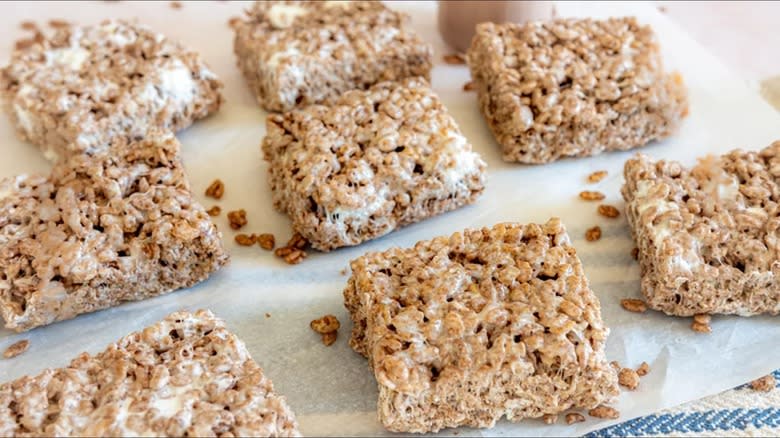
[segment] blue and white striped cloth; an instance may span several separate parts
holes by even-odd
[[[703,436],[780,436],[780,385],[767,393],[754,391],[746,384],[726,392],[654,414],[632,420],[590,433],[586,437],[634,436],[639,437],[670,436],[684,437]],[[780,369],[772,373],[780,383]]]

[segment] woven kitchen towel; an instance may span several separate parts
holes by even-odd
[[[758,436],[763,437],[780,436],[780,385],[769,392],[756,392],[747,385],[743,385],[732,390],[651,415],[634,419],[626,422],[590,433],[586,437],[634,436],[643,437],[668,436],[692,437],[697,436]],[[772,374],[780,382],[780,369]]]

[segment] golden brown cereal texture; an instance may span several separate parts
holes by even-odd
[[[639,367],[636,371],[639,376],[642,377],[648,374],[650,370],[649,366],[646,362],[642,362]]]
[[[234,239],[236,243],[242,246],[251,246],[255,244],[257,240],[257,236],[254,234],[249,234],[249,235],[241,233],[236,235]]]
[[[268,233],[264,233],[257,236],[257,239],[259,246],[266,250],[273,250],[275,246],[275,238],[273,234]]]
[[[592,173],[588,175],[587,180],[589,183],[597,183],[604,179],[608,174],[609,173],[605,170],[601,170],[593,172]]]
[[[624,368],[619,371],[618,377],[618,381],[620,385],[632,391],[637,389],[638,385],[639,387],[640,378],[639,374],[635,370],[628,368]]]
[[[626,204],[625,210],[634,240],[639,249],[639,259],[642,277],[641,288],[649,307],[671,315],[690,316],[697,314],[733,314],[746,316],[764,313],[775,315],[780,314],[780,242],[777,238],[780,221],[778,217],[780,197],[780,141],[758,151],[736,150],[721,156],[703,158],[691,169],[673,161],[655,161],[644,155],[639,155],[627,161],[624,168],[625,182],[622,191]],[[708,331],[708,325],[698,323],[696,329]]]
[[[615,207],[611,205],[599,205],[597,210],[600,215],[609,218],[617,218],[620,214],[619,210]]]
[[[241,228],[246,225],[248,221],[246,217],[246,212],[243,208],[238,210],[227,212],[227,217],[229,224],[232,229],[237,230]]]
[[[750,383],[751,388],[755,391],[763,392],[767,392],[771,391],[776,387],[777,383],[775,377],[771,374],[755,380]]]
[[[605,406],[599,406],[595,408],[588,411],[588,415],[589,415],[595,418],[606,419],[615,419],[619,418],[619,412],[615,409],[611,407]]]
[[[323,333],[321,336],[322,341],[325,346],[330,346],[336,342],[338,334],[336,331],[332,331],[334,332]]]
[[[632,312],[639,313],[643,313],[647,310],[647,306],[644,300],[637,299],[621,299],[621,306],[626,310]]]
[[[424,80],[418,78],[378,84],[367,91],[356,90],[345,93],[332,107],[316,105],[267,118],[263,147],[264,159],[269,162],[269,178],[275,208],[290,215],[293,228],[317,249],[327,251],[340,247],[355,245],[384,235],[398,228],[472,203],[483,191],[486,165],[462,134],[455,121]]]
[[[586,420],[584,416],[582,414],[578,413],[567,413],[565,417],[566,423],[568,425],[583,422]]]
[[[606,151],[632,149],[669,136],[676,131],[687,110],[687,96],[680,75],[664,73],[660,50],[651,27],[641,25],[633,17],[602,19],[561,19],[523,24],[508,23],[504,24],[485,23],[479,24],[467,56],[472,78],[477,84],[480,108],[498,143],[503,147],[503,160],[527,163],[545,163],[565,157],[589,156]]]
[[[6,349],[3,353],[3,357],[6,359],[14,358],[14,357],[18,356],[28,350],[30,344],[29,340],[25,339],[26,340],[21,340],[14,343],[8,347]]]
[[[225,187],[223,182],[219,179],[215,179],[207,188],[204,195],[214,198],[218,200],[221,199],[224,194]]]
[[[106,21],[98,25],[84,26],[69,25],[56,28],[50,39],[39,33],[33,42],[15,50],[8,65],[0,71],[0,97],[7,112],[20,137],[40,146],[47,158],[54,161],[75,154],[101,152],[119,136],[127,140],[141,139],[152,129],[178,131],[216,111],[222,102],[221,91],[222,85],[197,53],[143,26],[122,21]]]
[[[466,63],[465,54],[459,53],[448,54],[443,56],[443,59],[446,64],[453,65],[465,65]]]
[[[286,247],[277,248],[274,252],[276,256],[281,258],[288,264],[298,264],[302,261],[307,257],[307,253],[305,251],[293,247],[285,246]]]
[[[345,92],[355,89],[366,89],[380,82],[418,76],[428,79],[432,65],[432,48],[407,27],[409,16],[390,10],[380,2],[363,1],[341,2],[305,2],[257,1],[248,11],[244,20],[235,23],[234,49],[239,67],[261,106],[270,111],[287,111],[295,108],[337,100]]]
[[[352,274],[343,296],[354,325],[350,345],[366,357],[379,385],[379,419],[388,430],[400,432],[434,432],[449,426],[491,427],[504,415],[511,421],[560,414],[570,409],[589,409],[613,400],[619,392],[616,371],[605,361],[604,346],[608,331],[601,319],[599,302],[589,287],[578,258],[560,221],[554,218],[544,225],[499,224],[491,228],[477,229],[420,242],[410,249],[393,248],[381,253],[369,253],[351,262]]]
[[[296,420],[284,398],[275,393],[273,385],[250,355],[243,342],[225,328],[224,323],[208,311],[202,310],[194,313],[182,312],[173,313],[158,323],[122,338],[94,356],[83,352],[67,366],[59,369],[47,369],[35,376],[26,376],[0,386],[0,436],[300,436]]]
[[[691,325],[691,329],[695,332],[699,333],[703,333],[707,334],[712,332],[712,329],[709,323],[697,322],[699,321],[694,320]]]
[[[65,20],[57,19],[52,19],[48,21],[48,25],[53,28],[63,28],[72,26],[73,25],[69,22]]]
[[[600,239],[602,234],[601,228],[599,226],[595,226],[586,230],[585,236],[586,240],[591,242],[596,241]]]
[[[318,319],[310,321],[310,327],[316,332],[322,334],[330,333],[336,331],[340,328],[340,323],[337,318],[333,315],[328,314]]]
[[[207,210],[208,215],[213,217],[218,216],[221,214],[221,208],[222,207],[214,205],[216,206],[212,206],[209,210]]]
[[[191,286],[206,279],[227,262],[220,235],[204,209],[193,199],[180,157],[180,146],[172,133],[149,132],[144,140],[129,143],[118,137],[110,146],[111,151],[92,156],[76,155],[55,165],[49,177],[23,175],[0,182],[0,228],[0,313],[9,329],[22,331],[129,301],[140,300]]]
[[[603,193],[596,191],[582,191],[579,195],[580,199],[587,201],[596,201],[605,199],[605,195]]]

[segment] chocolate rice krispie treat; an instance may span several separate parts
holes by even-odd
[[[626,213],[637,246],[642,275],[641,288],[649,307],[672,315],[685,316],[717,313],[747,316],[761,313],[780,314],[780,246],[778,239],[780,202],[780,141],[758,152],[737,150],[722,156],[702,158],[697,165],[689,169],[674,161],[655,161],[641,154],[625,163],[625,183],[621,191],[626,203]]]
[[[408,16],[388,9],[381,2],[367,1],[258,1],[247,13],[246,19],[237,23],[235,29],[234,49],[239,67],[261,106],[270,111],[286,111],[298,106],[327,102],[352,89],[364,89],[381,81],[402,79],[413,76],[429,77],[432,61],[432,48],[407,27]]]
[[[26,376],[0,386],[0,435],[5,436],[263,436],[300,436],[295,418],[284,398],[274,392],[273,385],[250,355],[242,341],[224,327],[224,323],[208,311],[202,310],[192,313],[183,311],[171,314],[157,324],[126,336],[94,356],[83,352],[67,366],[59,369],[47,369],[34,377]]]
[[[545,163],[564,157],[590,156],[605,151],[631,149],[670,136],[678,127],[688,108],[686,91],[678,74],[666,74],[663,69],[660,50],[650,26],[640,26],[634,18],[612,18],[605,20],[583,19],[562,19],[524,24],[504,24],[484,23],[479,25],[467,56],[473,80],[477,83],[481,110],[498,143],[503,147],[503,160],[526,163]]]
[[[304,109],[269,116],[262,146],[265,160],[269,161],[269,177],[275,207],[291,216],[293,228],[316,248],[324,251],[357,244],[386,234],[400,227],[472,203],[483,190],[485,164],[461,133],[454,120],[424,80],[420,78],[410,78],[400,82],[383,82],[366,91],[354,90],[346,93],[331,106],[313,105]]]
[[[49,177],[24,175],[0,181],[0,312],[8,329],[21,331],[119,304],[124,301],[140,300],[190,286],[204,280],[227,262],[228,258],[222,247],[221,236],[203,208],[193,200],[179,155],[179,143],[171,133],[164,134],[150,133],[148,137],[138,142],[128,142],[118,137],[111,145],[112,151],[93,156],[76,155],[56,165]]]
[[[559,219],[552,219],[543,225],[498,224],[492,228],[475,229],[416,243],[415,247],[365,255],[351,262],[352,275],[343,294],[354,325],[350,346],[366,357],[379,385],[378,418],[388,430],[402,432],[434,432],[446,427],[492,427],[503,415],[512,421],[558,414],[573,408],[592,408],[612,400],[619,392],[616,372],[605,359],[604,346],[609,331],[601,320],[599,301],[590,289],[579,260]]]
[[[222,86],[197,53],[143,26],[120,21],[107,21],[95,26],[69,26],[58,28],[52,37],[13,53],[9,65],[0,71],[0,93],[5,108],[20,137],[39,145],[48,159],[55,160],[77,153],[98,153],[117,137],[140,138],[149,130],[155,128],[178,131],[217,110],[222,100],[220,93]]]

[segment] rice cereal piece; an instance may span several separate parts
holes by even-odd
[[[4,107],[20,137],[40,146],[48,160],[55,161],[77,153],[97,154],[110,145],[115,138],[140,139],[151,129],[180,130],[216,111],[222,102],[221,91],[222,85],[197,53],[143,26],[122,21],[107,21],[93,26],[68,25],[57,29],[52,36],[13,53],[9,64],[0,71],[0,94]]]
[[[366,357],[379,385],[378,418],[388,430],[399,432],[434,432],[450,426],[491,427],[504,415],[511,421],[561,414],[570,409],[590,409],[613,400],[619,393],[617,373],[605,359],[604,346],[609,331],[602,322],[599,301],[590,289],[579,259],[559,218],[542,225],[498,224],[492,228],[476,229],[417,243],[414,247],[367,254],[351,262],[352,275],[344,292],[345,304],[354,323],[350,346]]]
[[[262,146],[265,160],[269,162],[269,176],[275,208],[291,216],[293,230],[301,234],[314,248],[324,251],[357,244],[386,234],[398,228],[472,203],[483,192],[485,164],[461,133],[453,118],[422,78],[413,78],[398,82],[383,82],[366,91],[355,90],[346,93],[332,106],[315,105],[306,108],[268,117]]]
[[[180,147],[173,133],[151,133],[139,142],[128,142],[119,137],[111,145],[112,151],[93,156],[77,155],[55,165],[49,177],[24,175],[3,180],[0,184],[0,311],[8,329],[23,331],[122,303],[152,297],[201,282],[227,262],[220,235],[202,206],[194,201],[179,157]]]
[[[63,368],[45,370],[36,376],[25,376],[0,386],[0,436],[300,436],[296,420],[284,398],[275,393],[273,385],[250,355],[243,342],[225,328],[224,323],[207,310],[194,312],[175,312],[156,324],[122,338],[94,356],[83,352]]]
[[[681,120],[687,113],[687,95],[680,76],[663,72],[661,53],[651,28],[639,24],[633,17],[603,19],[561,19],[523,24],[508,23],[504,24],[484,23],[478,25],[467,56],[472,78],[477,85],[481,111],[503,151],[503,160],[524,163],[547,163],[560,158],[590,156],[606,151],[632,149],[669,136],[676,131]]]
[[[780,242],[777,238],[780,183],[780,142],[775,142],[761,151],[736,150],[719,157],[706,157],[690,169],[677,162],[662,160],[656,162],[643,154],[627,161],[624,169],[625,183],[622,189],[628,221],[637,246],[642,277],[641,288],[649,307],[671,315],[692,316],[699,314],[732,314],[747,316],[765,313],[775,315],[780,314]],[[709,330],[708,324],[698,324],[697,328]]]
[[[257,1],[247,13],[247,17],[235,25],[234,49],[239,68],[260,105],[268,111],[287,111],[297,107],[332,101],[348,90],[365,89],[379,82],[417,76],[429,78],[432,65],[432,48],[407,27],[408,16],[389,9],[380,2],[366,1],[337,2],[303,1]]]

